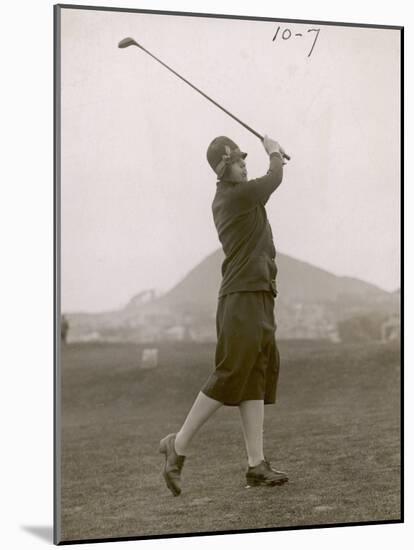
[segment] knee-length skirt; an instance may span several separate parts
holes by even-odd
[[[264,400],[264,404],[273,404],[276,400],[276,393],[279,374],[280,357],[276,342],[275,335],[276,326],[274,312],[274,297],[272,292],[262,291],[247,291],[227,294],[219,299],[216,317],[217,343],[215,355],[215,368],[206,381],[201,390],[204,394],[229,406],[235,406],[246,400]]]

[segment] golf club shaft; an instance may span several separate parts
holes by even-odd
[[[187,84],[220,109],[252,133],[257,137],[263,142],[264,137],[245,123],[238,118],[198,88],[161,60],[141,45],[134,42],[134,44],[154,59]],[[283,157],[290,161],[290,156],[283,152]]]

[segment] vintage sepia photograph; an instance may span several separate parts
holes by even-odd
[[[337,22],[54,5],[55,144],[55,401],[54,542],[58,544],[402,522],[402,426],[401,279],[403,27]]]

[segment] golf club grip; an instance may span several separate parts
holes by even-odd
[[[257,137],[263,142],[264,141],[264,137],[246,124],[239,120],[235,117],[232,118],[234,118],[247,129]],[[282,153],[283,158],[287,159],[285,160],[290,160],[291,158],[288,154],[284,153]]]

